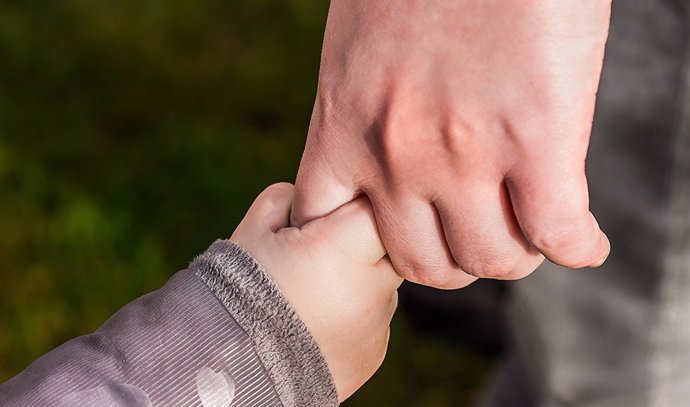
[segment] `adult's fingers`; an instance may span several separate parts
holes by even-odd
[[[523,166],[508,179],[509,190],[516,216],[524,234],[530,243],[554,263],[570,268],[593,267],[601,265],[609,254],[610,244],[605,234],[601,231],[595,218],[589,210],[589,202],[586,179],[583,165],[568,166],[562,165],[545,166],[541,163],[536,162],[531,165]],[[549,173],[544,168],[554,168]]]
[[[328,215],[314,220],[303,226],[301,232],[327,242],[329,246],[351,259],[361,259],[362,265],[371,266],[379,262],[386,252],[378,232],[375,218],[371,205],[367,197],[360,197],[338,208]]]
[[[473,184],[465,188],[460,187],[461,193],[448,194],[435,203],[442,221],[447,242],[458,265],[466,272],[479,278],[512,279],[520,279],[534,271],[543,262],[543,257],[524,237],[515,218],[506,187],[502,183]]]
[[[374,193],[369,193],[383,241],[393,264],[398,273],[403,277],[414,282],[438,288],[461,288],[475,281],[476,277],[468,275],[457,265],[450,252],[446,243],[441,222],[435,209],[431,203],[415,196],[399,196],[394,200],[389,200],[391,195],[378,195]]]
[[[313,220],[327,215],[354,198],[355,192],[353,186],[343,184],[339,178],[335,176],[332,169],[323,164],[324,157],[320,156],[319,149],[308,144],[301,162],[296,179],[294,199],[290,221],[292,226],[300,227]]]

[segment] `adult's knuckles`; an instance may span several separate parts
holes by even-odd
[[[554,263],[567,268],[577,269],[587,267],[593,264],[597,259],[593,252],[591,253],[585,253],[574,255],[569,254],[565,253],[561,253],[548,256],[549,260],[550,260]]]
[[[528,238],[534,246],[543,251],[552,252],[557,252],[569,249],[580,244],[583,239],[585,239],[590,232],[581,219],[554,219],[548,223],[544,223],[536,226],[526,234]]]
[[[533,245],[545,255],[551,261],[562,266],[570,268],[580,268],[588,266],[595,259],[598,249],[597,245],[592,243],[593,239],[598,240],[598,230],[581,223],[566,223],[544,228],[528,236]]]
[[[415,259],[408,259],[396,266],[397,272],[404,278],[415,283],[436,288],[449,288],[453,280],[452,273],[460,272],[449,265],[431,264]]]
[[[520,267],[522,255],[519,253],[505,254],[486,255],[478,258],[472,259],[465,263],[461,264],[462,269],[468,274],[480,278],[504,280],[515,280],[523,277],[531,272]]]

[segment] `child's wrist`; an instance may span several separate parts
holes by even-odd
[[[226,308],[231,315],[250,337],[259,356],[276,386],[279,396],[285,405],[317,405],[322,406],[337,405],[337,392],[327,364],[316,342],[302,321],[267,273],[242,247],[228,240],[218,240],[207,251],[195,259],[190,267],[204,282]]]

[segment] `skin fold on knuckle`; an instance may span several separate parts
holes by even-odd
[[[518,252],[518,254],[490,254],[477,257],[461,264],[462,269],[468,274],[480,278],[503,280],[510,280],[517,279],[526,274],[519,267],[521,256]]]
[[[583,227],[579,227],[572,223],[564,223],[557,226],[547,228],[534,234],[532,239],[533,245],[539,249],[547,258],[555,263],[568,268],[579,268],[586,267],[596,257],[597,251],[597,245],[592,242],[592,238],[598,238],[597,234],[593,237]]]
[[[454,271],[439,265],[429,265],[408,261],[396,267],[401,276],[409,280],[422,285],[439,288],[444,288],[449,286],[452,282],[452,274]]]

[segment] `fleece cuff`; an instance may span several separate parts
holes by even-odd
[[[210,289],[249,336],[274,385],[284,407],[323,406],[338,406],[337,392],[330,372],[317,344],[301,320],[274,283],[260,265],[241,247],[227,240],[217,240],[208,250],[193,261],[191,267]]]

